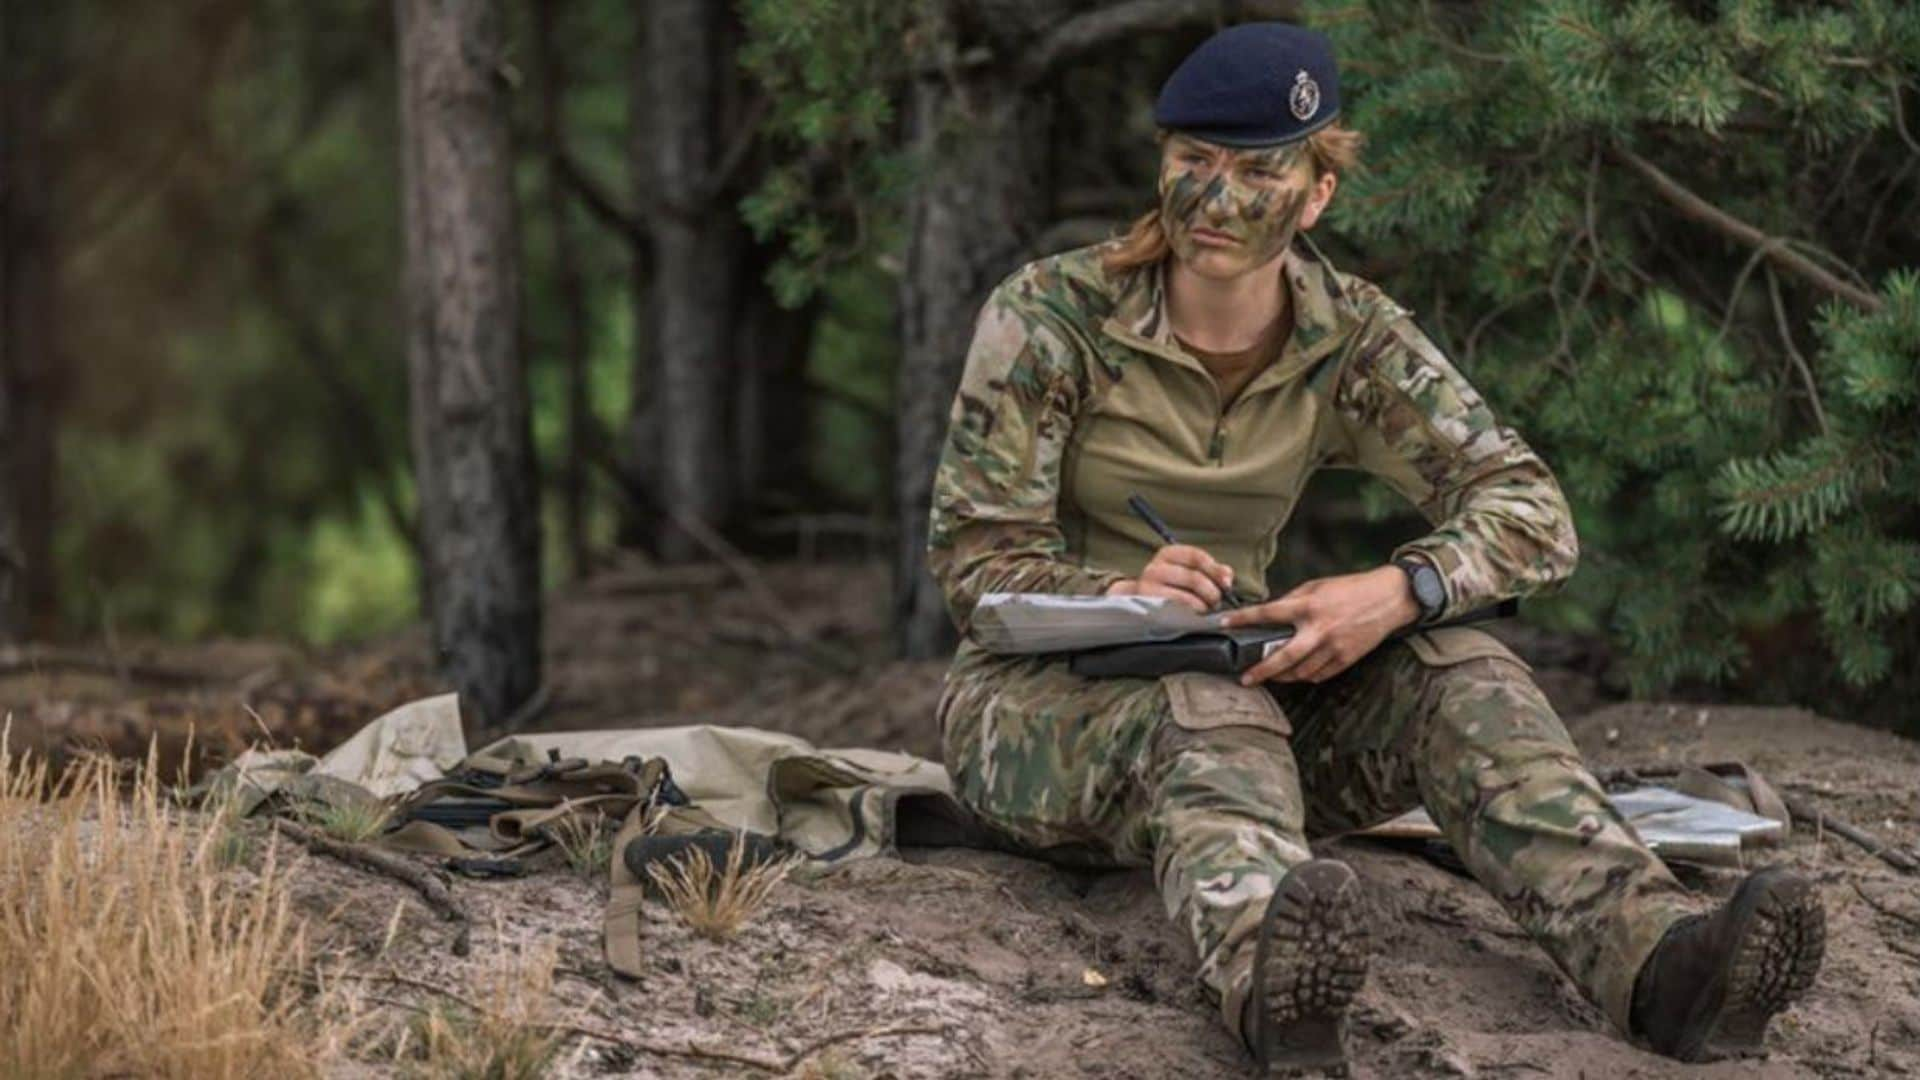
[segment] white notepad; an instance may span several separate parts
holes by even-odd
[[[973,612],[970,632],[975,641],[990,652],[1006,654],[1050,653],[1124,644],[1169,640],[1190,633],[1221,631],[1222,614],[1200,615],[1180,603],[1161,597],[1120,596],[1100,597],[998,592],[985,594]]]

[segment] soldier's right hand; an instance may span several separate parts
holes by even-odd
[[[1233,572],[1231,567],[1215,559],[1203,549],[1189,545],[1167,545],[1160,548],[1138,578],[1122,579],[1108,588],[1107,595],[1133,595],[1166,597],[1182,604],[1203,615],[1216,606],[1232,585]]]

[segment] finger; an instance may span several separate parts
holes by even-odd
[[[1164,561],[1202,571],[1212,559],[1205,550],[1192,545],[1182,544],[1174,544],[1161,547],[1155,552],[1154,561]]]
[[[1140,582],[1137,595],[1159,597],[1176,601],[1200,614],[1205,614],[1210,606],[1208,602],[1188,591],[1156,581],[1143,578]]]
[[[1254,685],[1267,681],[1274,681],[1311,653],[1318,646],[1319,638],[1296,635],[1257,664],[1243,673],[1240,680],[1243,685]]]
[[[1305,597],[1290,594],[1256,606],[1237,610],[1227,615],[1223,621],[1223,626],[1232,627],[1254,625],[1298,625],[1308,618],[1310,602]]]
[[[1341,659],[1337,651],[1324,643],[1320,648],[1304,658],[1289,671],[1281,675],[1281,681],[1304,682],[1317,684],[1335,676],[1347,666]]]
[[[1201,598],[1209,606],[1218,602],[1221,594],[1219,587],[1202,572],[1182,566],[1162,563],[1157,565],[1150,565],[1144,573],[1149,577],[1167,585],[1183,590]]]
[[[1223,586],[1231,582],[1231,568],[1213,557],[1205,549],[1190,545],[1170,545],[1160,549],[1155,559],[1164,558],[1178,565],[1199,571]]]

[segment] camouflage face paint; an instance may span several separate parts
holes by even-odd
[[[1204,255],[1229,261],[1239,273],[1266,264],[1286,250],[1297,228],[1301,213],[1312,192],[1313,174],[1305,142],[1281,147],[1235,151],[1175,135],[1165,146],[1159,185],[1162,221],[1175,255],[1190,263]],[[1196,228],[1228,236],[1233,243],[1209,243],[1194,236]]]

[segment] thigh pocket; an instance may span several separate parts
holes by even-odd
[[[1435,628],[1409,635],[1404,639],[1421,662],[1428,667],[1448,667],[1476,659],[1503,659],[1518,665],[1523,671],[1532,672],[1531,667],[1503,643],[1485,631],[1465,626]]]
[[[1191,672],[1166,676],[1161,681],[1170,703],[1172,716],[1177,726],[1190,731],[1204,731],[1230,727],[1254,727],[1289,736],[1292,728],[1281,706],[1263,686],[1245,687],[1229,677],[1213,674]]]

